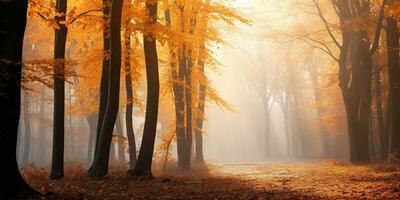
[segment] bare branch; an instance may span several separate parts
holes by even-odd
[[[321,10],[319,6],[319,3],[315,0],[313,0],[314,4],[318,11],[318,13],[325,26],[326,29],[331,38],[336,45],[337,47],[341,49],[342,48],[338,41],[337,40],[334,36],[332,32],[329,27],[329,25],[327,21],[323,15]]]
[[[336,61],[339,62],[339,59],[334,56],[330,51],[328,48],[328,50],[321,47],[313,44],[309,41],[303,38],[301,40],[303,41],[312,47],[313,47],[322,51],[326,53]]]
[[[69,24],[71,24],[77,20],[79,18],[88,14],[92,12],[102,12],[102,9],[92,9],[94,10],[89,10],[81,13],[76,16],[76,17],[71,20]]]

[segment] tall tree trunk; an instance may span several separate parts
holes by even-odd
[[[147,93],[146,112],[144,130],[142,142],[139,154],[137,163],[132,173],[133,175],[138,176],[145,176],[152,177],[151,167],[156,133],[157,121],[158,114],[159,92],[159,82],[158,59],[156,44],[156,38],[151,34],[143,37],[144,50],[145,56],[146,69],[147,85]],[[145,23],[145,28],[148,29],[155,25],[157,22],[157,2],[153,2],[148,0],[146,2],[146,7],[149,11],[149,21]]]
[[[351,59],[352,67],[351,71],[352,75],[352,79],[350,89],[351,93],[351,106],[349,107],[348,116],[351,120],[350,121],[353,135],[352,146],[352,152],[350,158],[352,162],[362,162],[369,161],[368,149],[369,145],[368,146],[369,123],[371,100],[371,84],[372,62],[369,50],[370,43],[364,40],[367,33],[364,31],[354,31],[351,43]]]
[[[132,88],[133,86],[132,82],[131,69],[130,61],[131,39],[131,34],[129,26],[129,21],[126,22],[125,39],[125,44],[124,42],[125,48],[125,85],[127,97],[126,113],[125,118],[126,128],[129,147],[129,171],[133,171],[136,164],[137,157],[136,156],[136,144],[133,126],[133,92]]]
[[[28,92],[25,92],[23,96],[23,106],[24,124],[24,143],[23,160],[22,164],[24,165],[28,164],[29,160],[30,147],[31,139],[31,130],[29,106],[29,96]]]
[[[391,120],[390,127],[390,131],[391,145],[389,149],[390,153],[400,155],[400,123],[398,123],[400,116],[400,72],[399,49],[399,31],[397,25],[397,21],[392,18],[387,18],[387,47],[389,75],[389,79],[390,83],[389,89],[391,94],[391,114],[390,116]]]
[[[373,64],[369,49],[370,47],[370,42],[364,40],[368,37],[367,32],[362,32],[361,41],[361,72],[362,76],[360,82],[360,96],[361,98],[359,116],[359,132],[357,133],[360,137],[358,140],[359,157],[358,160],[363,162],[370,160],[369,155],[368,135],[370,131],[371,102],[372,102],[371,92],[372,74],[372,68]]]
[[[93,177],[104,177],[108,172],[109,157],[110,153],[110,149],[114,127],[118,112],[119,104],[120,82],[121,60],[121,37],[120,35],[123,0],[113,0],[112,2],[110,24],[110,72],[109,76],[108,87],[107,104],[98,140],[98,144],[96,145],[96,149],[93,163],[89,170],[88,169],[87,175]]]
[[[0,146],[0,156],[2,160],[2,166],[0,182],[0,199],[17,199],[23,193],[36,193],[23,179],[19,171],[16,156],[17,135],[20,113],[21,91],[22,51],[24,34],[27,16],[26,16],[28,0],[9,0],[7,1],[0,1],[0,90],[0,109],[2,113],[0,116]]]
[[[350,158],[351,162],[362,162],[369,161],[368,148],[368,140],[371,99],[371,88],[372,56],[378,47],[384,15],[384,7],[389,0],[383,0],[376,25],[375,33],[373,43],[369,39],[367,31],[360,29],[344,29],[341,31],[342,35],[342,45],[339,44],[330,31],[326,21],[322,16],[320,9],[319,14],[324,21],[329,33],[340,50],[340,56],[338,60],[339,68],[339,83],[346,111],[350,149]],[[370,13],[370,1],[363,1],[361,6],[359,1],[336,1],[332,4],[334,5],[340,20],[340,25],[343,26],[349,21],[358,17],[364,17],[359,13]],[[348,61],[351,60],[351,68],[348,68]],[[318,6],[315,0],[314,5]]]
[[[54,96],[53,131],[52,161],[50,177],[52,179],[61,179],[64,175],[64,121],[65,99],[65,79],[64,75],[65,63],[65,49],[68,29],[64,23],[61,23],[66,20],[65,16],[67,9],[67,0],[57,0],[56,11],[63,14],[60,16],[56,16],[55,20],[58,24],[60,28],[55,30],[54,53],[54,58],[56,61],[54,75]]]
[[[199,90],[199,98],[198,109],[200,114],[201,115],[197,117],[196,122],[195,141],[195,145],[196,149],[195,153],[196,162],[199,163],[204,163],[203,150],[203,125],[205,110],[205,105],[207,86],[207,82],[203,83],[200,83]],[[204,63],[205,62],[201,61],[199,62],[200,68],[200,73],[201,71],[203,77],[205,78],[204,69]]]
[[[183,85],[184,81],[184,71],[186,67],[186,60],[184,55],[182,49],[177,49],[180,54],[178,57],[179,62],[178,69],[176,69],[177,65],[176,60],[177,54],[174,48],[177,48],[171,42],[169,45],[170,50],[171,64],[171,75],[173,78],[172,87],[174,96],[175,116],[175,127],[177,139],[178,169],[184,169],[185,151],[186,143],[184,123],[184,106],[185,108],[183,96],[184,89]],[[171,29],[171,19],[170,12],[168,9],[165,13],[166,25]]]
[[[97,127],[96,133],[95,152],[97,151],[97,147],[100,136],[101,127],[103,123],[104,115],[106,110],[108,94],[109,87],[108,86],[110,70],[110,62],[109,58],[110,48],[110,25],[111,1],[113,0],[103,0],[103,54],[102,69],[99,95],[99,107]]]
[[[385,138],[386,138],[385,134],[385,130],[383,112],[382,97],[381,78],[381,71],[379,71],[374,75],[375,81],[375,100],[377,112],[377,115],[378,129],[380,141],[379,145],[380,153],[380,159],[384,159],[386,158],[387,150],[383,150],[386,148],[383,146],[387,146],[387,142],[385,145]]]
[[[193,131],[192,123],[193,119],[192,114],[192,65],[193,67],[192,60],[192,50],[193,49],[189,48],[189,52],[188,55],[189,55],[187,67],[185,71],[185,96],[186,110],[185,108],[186,114],[186,122],[185,126],[186,130],[186,150],[185,148],[186,154],[184,169],[190,169],[191,167],[192,144],[193,140],[193,136],[192,129]]]
[[[184,54],[185,50],[184,46],[183,49],[180,49],[179,62],[179,67],[177,77],[175,81],[179,81],[173,85],[174,90],[175,104],[176,127],[177,143],[178,165],[178,169],[184,169],[187,164],[186,157],[187,159],[186,152],[186,141],[185,118],[185,106],[184,93],[185,89],[184,84],[184,72],[186,68],[186,59]]]
[[[368,141],[371,98],[371,82],[372,64],[371,55],[369,49],[370,44],[369,41],[365,41],[366,35],[366,31],[352,31],[347,33],[349,38],[349,44],[350,52],[342,50],[341,55],[350,53],[351,57],[349,57],[351,64],[351,72],[347,71],[348,60],[344,60],[340,59],[340,73],[340,85],[346,110],[350,149],[350,162],[362,162],[369,161],[368,149],[369,145]],[[350,75],[351,73],[351,83],[349,88]]]
[[[185,81],[185,87],[186,119],[186,126],[185,124],[186,132],[186,155],[184,167],[186,169],[190,169],[191,167],[192,153],[193,144],[192,146],[193,140],[193,126],[192,95],[193,91],[192,84],[192,74],[194,62],[193,47],[192,45],[187,45],[188,49],[188,55],[186,67],[184,75]],[[190,17],[189,34],[192,35],[194,31],[194,29],[196,25],[196,19],[197,15],[196,11],[192,8],[192,14]],[[187,52],[182,52],[185,53]]]

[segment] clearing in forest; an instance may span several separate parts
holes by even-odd
[[[65,179],[57,181],[48,180],[48,175],[45,169],[30,167],[23,170],[23,174],[29,183],[42,192],[49,191],[55,193],[46,199],[400,199],[400,165],[394,164],[385,164],[381,163],[356,165],[344,163],[326,163],[313,163],[261,164],[230,164],[210,165],[204,168],[191,170],[185,172],[169,169],[164,174],[162,170],[154,169],[156,178],[148,180],[144,179],[136,179],[127,175],[125,168],[112,168],[110,175],[100,181],[84,176],[84,167],[71,165],[66,167]]]

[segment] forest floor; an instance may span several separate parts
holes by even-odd
[[[84,176],[85,169],[81,166],[75,165],[66,166],[64,180],[52,181],[48,179],[48,170],[31,166],[22,170],[24,178],[36,189],[42,192],[50,191],[54,194],[42,199],[181,199],[400,199],[400,164],[377,163],[354,165],[346,163],[323,162],[325,163],[249,164],[235,164],[209,165],[201,169],[196,169],[188,171],[178,171],[170,168],[165,173],[160,170],[154,169],[155,179],[139,179],[128,176],[125,169],[116,167],[112,168],[108,176],[100,180],[91,179]]]

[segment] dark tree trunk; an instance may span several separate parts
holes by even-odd
[[[385,137],[385,130],[383,112],[382,98],[381,77],[381,71],[379,71],[374,75],[375,81],[375,104],[376,102],[378,128],[380,141],[379,145],[380,153],[380,159],[385,159],[387,154],[387,141],[385,141],[387,137],[386,135]]]
[[[121,164],[125,164],[126,160],[125,159],[125,150],[123,144],[122,145],[119,141],[118,146],[118,163]],[[123,131],[121,118],[119,113],[117,116],[116,123],[116,132],[118,136],[123,137]]]
[[[102,123],[99,137],[97,140],[98,144],[96,145],[96,149],[93,163],[89,170],[88,169],[87,175],[91,177],[104,177],[108,172],[108,168],[110,152],[110,148],[111,144],[114,127],[118,113],[119,103],[120,82],[121,60],[121,37],[120,35],[123,0],[113,0],[112,2],[110,24],[110,72],[109,76],[108,85],[107,104]]]
[[[144,36],[143,39],[145,58],[146,67],[147,87],[147,93],[146,112],[144,130],[142,142],[137,162],[132,174],[136,176],[145,176],[152,177],[151,167],[156,133],[157,121],[158,114],[159,92],[159,82],[158,59],[156,45],[156,40],[154,36],[150,34],[149,36]],[[149,16],[150,18],[148,22],[146,22],[145,28],[149,29],[150,28],[157,23],[157,2],[152,2],[146,1],[146,7],[149,11]]]
[[[108,92],[109,88],[108,87],[110,68],[110,62],[109,58],[110,48],[110,24],[109,19],[110,21],[111,4],[111,0],[103,0],[103,49],[104,57],[102,63],[102,69],[100,87],[99,95],[100,93],[98,120],[97,124],[95,148],[95,152],[97,151],[97,147],[100,136],[101,127],[102,125],[107,104]]]
[[[186,49],[184,44],[183,47],[180,51],[179,60],[179,67],[176,79],[179,83],[175,83],[174,88],[175,106],[176,124],[177,143],[178,165],[178,169],[185,169],[188,165],[186,148],[187,144],[186,136],[185,121],[185,102],[184,95],[185,89],[184,84],[185,78],[184,80],[184,75],[187,63],[186,62],[186,58],[185,53]]]
[[[67,0],[57,0],[57,12],[62,13],[62,16],[57,16],[55,19],[58,24],[60,28],[55,30],[54,53],[54,58],[56,61],[54,72],[54,96],[53,131],[52,163],[51,168],[50,179],[61,179],[64,175],[64,121],[65,99],[65,81],[64,72],[65,66],[65,51],[67,35],[68,30],[65,24],[61,23],[66,20],[65,16],[67,9]]]
[[[199,98],[198,109],[200,114],[201,115],[197,117],[196,122],[195,141],[195,145],[196,149],[195,153],[196,162],[199,163],[204,163],[203,150],[203,133],[202,133],[204,117],[205,109],[205,104],[207,87],[207,83],[200,83],[199,90]],[[205,62],[201,61],[199,63],[200,67],[200,71],[205,79],[204,68],[204,63]]]
[[[193,47],[194,46],[188,45],[188,56],[187,63],[184,75],[185,81],[185,87],[186,119],[186,126],[185,124],[186,132],[186,155],[184,167],[186,169],[190,169],[191,167],[192,153],[193,144],[192,146],[193,140],[193,126],[192,95],[193,91],[192,90],[192,74],[194,62]],[[196,23],[197,11],[193,9],[192,12],[193,14],[190,18],[189,34],[193,36],[194,29],[196,25]]]
[[[356,32],[352,32],[351,45],[350,43],[351,55],[351,62],[352,66],[351,73],[351,84],[349,90],[350,98],[346,105],[349,128],[351,153],[350,158],[351,162],[362,162],[369,161],[368,149],[369,145],[368,140],[370,116],[371,96],[371,83],[372,63],[369,50],[370,43],[364,40],[366,33],[365,31],[360,31]]]
[[[28,164],[29,160],[31,137],[31,130],[29,106],[29,96],[28,92],[25,92],[23,96],[23,106],[24,124],[24,143],[23,160],[22,164],[24,165]]]
[[[185,108],[186,114],[186,122],[185,126],[186,130],[186,147],[185,152],[186,150],[185,157],[186,155],[184,167],[186,169],[190,169],[191,167],[192,144],[193,139],[193,135],[192,130],[193,130],[192,123],[193,118],[192,117],[192,65],[193,67],[192,60],[192,51],[190,47],[189,49],[189,55],[187,67],[185,71],[185,96],[186,110]]]
[[[96,125],[98,117],[98,115],[96,114],[92,114],[87,117],[86,118],[89,125],[89,133],[88,150],[87,159],[87,163],[89,166],[93,158],[93,153],[95,144],[96,130]]]
[[[392,18],[387,18],[387,47],[389,75],[389,80],[390,84],[389,88],[391,95],[391,113],[390,118],[391,121],[389,129],[390,129],[390,135],[391,145],[389,151],[390,153],[400,155],[400,125],[399,121],[400,117],[400,72],[399,49],[399,31],[397,25],[397,21]]]
[[[185,51],[185,45],[181,48],[178,49],[179,55],[175,52],[173,48],[177,48],[171,42],[170,45],[171,67],[171,75],[173,78],[172,87],[174,96],[175,116],[175,126],[177,141],[178,169],[184,169],[184,166],[186,154],[185,148],[186,146],[185,129],[184,125],[185,121],[184,116],[184,108],[185,108],[183,96],[184,94],[184,86],[183,88],[184,80],[184,73],[186,66],[186,57],[184,53]],[[165,13],[166,25],[171,29],[171,19],[170,12],[168,9]],[[175,60],[177,56],[179,61],[177,70],[177,64]]]
[[[2,113],[0,116],[0,144],[0,153],[2,161],[2,166],[0,182],[0,199],[17,199],[20,195],[30,193],[28,194],[36,193],[23,179],[19,171],[16,156],[16,151],[18,127],[20,114],[21,91],[21,87],[22,51],[24,34],[26,23],[27,0],[10,0],[8,1],[0,1],[0,90],[0,109]]]
[[[133,86],[132,82],[131,69],[130,61],[131,39],[131,34],[129,26],[129,22],[130,21],[126,22],[125,39],[125,83],[127,98],[126,112],[125,119],[127,135],[129,147],[129,171],[133,171],[136,164],[137,157],[136,156],[136,144],[133,126],[133,92],[132,88]]]
[[[370,131],[371,102],[372,102],[371,94],[372,72],[372,59],[369,48],[370,48],[370,43],[363,38],[367,38],[368,36],[366,32],[362,32],[361,37],[361,69],[361,74],[362,76],[360,82],[360,97],[361,103],[360,101],[359,122],[359,132],[357,133],[360,137],[358,140],[358,157],[357,161],[361,161],[362,162],[370,160],[369,155],[368,135]]]
[[[367,31],[360,29],[342,29],[342,46],[335,41],[340,50],[340,56],[338,60],[339,68],[339,83],[346,110],[350,150],[350,158],[351,162],[362,162],[369,161],[368,148],[368,138],[370,118],[371,94],[372,57],[378,46],[381,32],[382,23],[384,16],[384,7],[389,0],[383,0],[375,30],[374,41],[370,42]],[[340,19],[340,25],[343,26],[349,21],[353,19],[370,12],[370,1],[364,1],[361,3],[357,1],[336,1],[331,3],[333,3]],[[351,60],[351,67],[348,67],[349,60]]]

